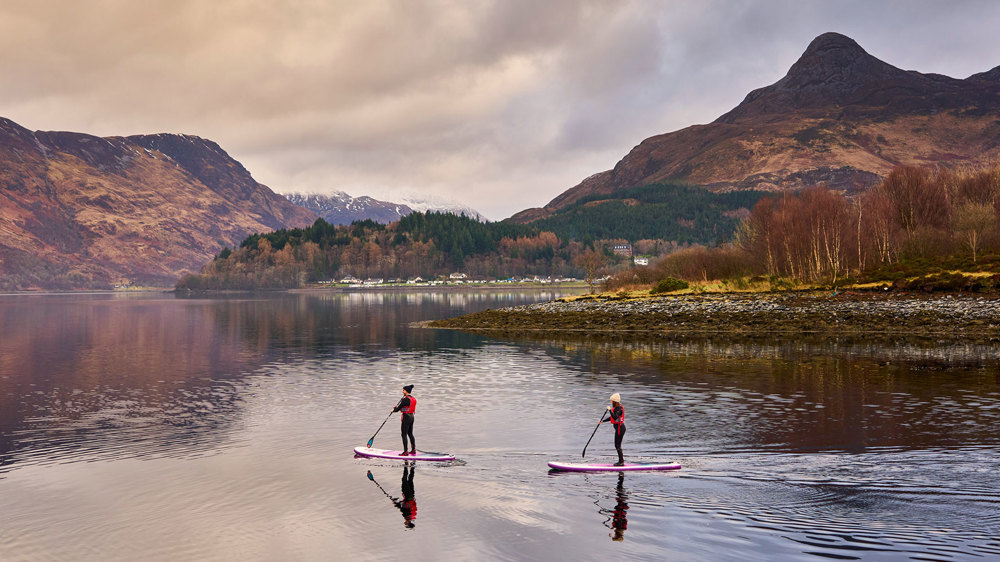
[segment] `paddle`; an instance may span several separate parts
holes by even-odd
[[[602,412],[601,419],[595,428],[592,434],[588,440],[583,450],[581,457],[585,457],[586,450],[588,446],[600,425],[604,420],[604,412]]]
[[[367,445],[368,448],[371,448],[375,437],[385,424],[386,423],[393,412],[390,412],[380,426],[373,436],[368,440]]]
[[[395,503],[397,500],[382,488],[374,478],[370,470],[367,473],[367,478],[375,484],[383,493],[388,498]]]

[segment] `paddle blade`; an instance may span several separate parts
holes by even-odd
[[[370,448],[372,447],[374,437],[370,439],[369,440],[367,443],[367,447]]]
[[[370,470],[368,471],[367,472],[367,478],[372,481],[374,482],[374,479],[372,474]]]

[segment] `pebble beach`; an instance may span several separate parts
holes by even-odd
[[[686,295],[640,298],[605,295],[577,297],[536,304],[488,310],[455,318],[428,322],[426,326],[508,334],[533,333],[665,335],[731,334],[744,336],[789,334],[921,336],[948,339],[1000,340],[1000,299],[996,295],[877,293],[743,293]]]

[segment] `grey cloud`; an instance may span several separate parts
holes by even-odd
[[[262,181],[278,191],[345,191],[391,199],[394,193],[420,191],[461,200],[496,220],[526,207],[541,205],[588,175],[609,168],[642,138],[714,119],[740,101],[749,90],[777,81],[815,35],[829,30],[848,34],[875,55],[898,66],[962,77],[1000,65],[1000,5],[989,2],[886,1],[809,2],[778,0],[763,2],[634,0],[630,1],[322,1],[264,2],[179,0],[139,2],[127,0],[0,2],[0,114],[31,128],[73,130],[108,135],[169,131],[196,134],[218,141]]]

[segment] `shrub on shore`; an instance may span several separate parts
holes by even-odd
[[[656,283],[650,291],[651,294],[655,294],[675,291],[689,288],[689,283],[685,281],[671,277],[667,277]]]
[[[923,276],[913,279],[900,278],[892,281],[892,288],[899,290],[934,292],[942,291],[951,292],[975,292],[988,291],[997,288],[1000,275],[984,276],[977,277],[948,272]]]

